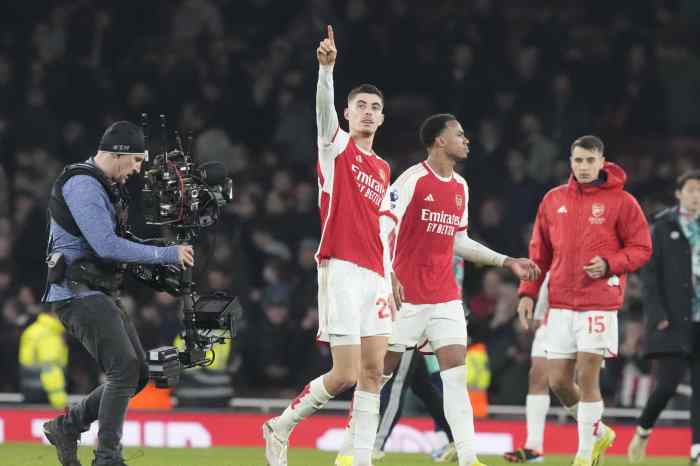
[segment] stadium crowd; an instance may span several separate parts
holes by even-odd
[[[524,257],[537,206],[545,191],[569,178],[568,148],[573,139],[585,133],[598,134],[606,143],[606,156],[627,169],[627,189],[636,196],[649,216],[673,203],[674,177],[700,164],[700,8],[693,1],[561,1],[501,2],[494,0],[431,2],[412,1],[236,0],[126,1],[99,5],[84,0],[0,4],[0,21],[12,25],[0,28],[0,369],[0,391],[18,391],[18,335],[37,316],[45,278],[46,202],[51,183],[63,165],[93,156],[100,134],[113,120],[137,119],[142,112],[169,115],[170,126],[192,131],[198,160],[223,160],[236,183],[236,199],[199,247],[196,275],[200,289],[229,289],[241,297],[246,314],[229,362],[237,395],[290,396],[329,365],[328,350],[314,342],[317,324],[315,259],[320,229],[317,204],[314,99],[317,66],[313,52],[326,23],[333,23],[343,54],[336,71],[336,108],[342,108],[345,90],[362,81],[377,84],[386,94],[386,123],[379,132],[375,147],[397,174],[424,157],[416,132],[421,119],[434,112],[454,112],[472,139],[469,159],[460,170],[470,184],[470,235],[497,250]],[[491,365],[490,402],[520,405],[526,393],[530,335],[516,322],[517,282],[503,272],[466,266],[464,295],[473,339],[487,344]],[[639,280],[632,277],[622,318],[621,358],[607,365],[603,381],[607,404],[631,404],[633,396],[622,388],[631,376],[648,370],[639,356],[642,316]],[[171,343],[179,330],[177,299],[132,285],[124,301],[135,318],[145,349]],[[100,374],[76,341],[70,341],[69,393],[87,393]],[[137,182],[130,183],[135,202],[129,216],[135,232],[151,236],[159,233],[141,220]],[[160,146],[160,134],[153,130],[151,151]]]

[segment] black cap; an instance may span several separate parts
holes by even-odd
[[[99,150],[123,154],[141,154],[145,153],[145,140],[143,131],[141,127],[129,121],[119,121],[114,123],[104,132],[99,145]]]

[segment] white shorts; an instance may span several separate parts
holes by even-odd
[[[547,319],[546,343],[547,359],[575,359],[578,352],[584,352],[598,354],[604,357],[616,357],[618,352],[618,324],[616,311],[577,311],[552,308],[549,313]]]
[[[463,306],[460,300],[443,303],[415,305],[417,304],[404,303],[397,313],[389,343],[389,350],[395,352],[403,352],[408,348],[416,346],[422,352],[430,352],[449,345],[467,345],[467,326]]]
[[[534,335],[531,351],[531,357],[535,358],[536,357],[543,358],[547,358],[546,341],[546,330],[547,326],[543,320]]]
[[[317,340],[329,342],[331,346],[346,345],[359,345],[362,337],[383,335],[388,337],[391,333],[392,324],[391,313],[388,303],[389,289],[385,279],[375,272],[346,261],[335,259],[321,261],[318,267],[318,299],[319,327]]]

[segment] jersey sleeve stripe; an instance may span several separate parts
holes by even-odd
[[[339,124],[331,140],[331,144],[333,144],[334,143],[337,136],[340,130],[340,127]]]

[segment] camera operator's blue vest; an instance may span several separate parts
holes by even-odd
[[[95,178],[104,188],[117,213],[117,235],[126,227],[126,198],[124,190],[120,188],[117,184],[111,182],[100,169],[91,163],[84,162],[69,165],[65,167],[63,171],[53,184],[48,204],[49,216],[65,230],[74,236],[78,237],[83,236],[72,215],[63,195],[63,187],[70,177],[81,175],[86,175]]]
[[[47,249],[47,262],[49,269],[46,286],[42,301],[46,300],[50,295],[52,284],[73,287],[83,284],[83,295],[91,294],[97,291],[112,293],[119,289],[123,282],[123,266],[119,263],[111,262],[100,259],[84,238],[64,197],[63,188],[66,182],[72,177],[82,175],[88,176],[96,180],[104,189],[110,202],[114,208],[116,215],[116,234],[121,236],[126,230],[127,195],[119,185],[110,181],[102,171],[92,163],[88,162],[67,165],[54,183],[52,187],[48,203],[48,230],[52,232],[51,220],[69,234],[81,240],[83,252],[66,265],[66,258],[61,258],[61,282],[55,282],[51,281],[52,267],[56,265],[50,261],[55,248],[54,235],[50,233]],[[85,290],[85,285],[90,290]]]

